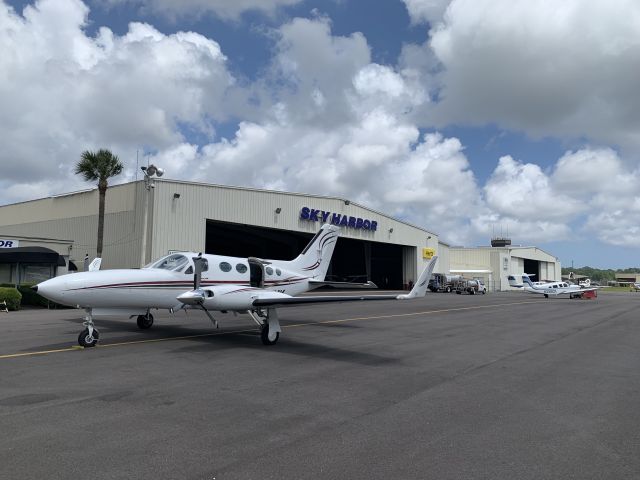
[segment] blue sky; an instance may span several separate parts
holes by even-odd
[[[134,179],[136,153],[165,167],[170,178],[341,196],[427,228],[454,245],[487,245],[493,232],[508,232],[514,244],[535,245],[560,258],[563,265],[609,268],[640,266],[640,133],[640,97],[636,95],[640,5],[632,1],[568,0],[564,2],[491,0],[115,0],[0,1],[0,50],[9,53],[0,58],[0,99],[2,104],[0,205],[87,187],[71,173],[82,150],[106,147],[118,154],[128,167],[115,183]]]

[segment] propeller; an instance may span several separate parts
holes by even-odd
[[[215,326],[218,329],[218,322],[211,314],[204,305],[204,301],[205,291],[200,290],[201,278],[202,272],[208,268],[207,259],[202,257],[202,252],[196,257],[192,257],[194,264],[194,287],[192,291],[183,293],[176,298],[185,305],[190,305],[202,309]]]
[[[201,252],[197,257],[193,257],[192,259],[194,263],[194,290],[199,290],[201,282],[201,277],[203,269],[207,262],[207,260],[203,257]]]

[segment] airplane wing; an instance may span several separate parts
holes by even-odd
[[[278,307],[295,306],[304,304],[342,302],[364,301],[379,300],[393,300],[398,298],[398,295],[373,295],[351,296],[345,296],[335,295],[333,296],[304,296],[284,298],[266,298],[262,299],[258,298],[253,301],[253,306],[258,307]]]
[[[311,279],[313,280],[309,280],[309,285],[315,288],[326,286],[330,286],[338,288],[361,289],[371,289],[378,288],[376,284],[370,281],[363,283],[346,282],[334,281],[321,281]]]
[[[267,296],[253,300],[252,304],[256,307],[281,307],[317,303],[344,302],[386,300],[403,300],[412,299],[424,296],[427,290],[428,282],[431,277],[437,258],[435,255],[422,272],[413,288],[408,294],[388,295],[371,295],[349,296],[336,295],[326,296],[310,296],[270,298]]]

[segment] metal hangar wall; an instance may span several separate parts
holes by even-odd
[[[154,179],[154,188],[147,189],[143,180],[112,186],[107,190],[103,260],[103,268],[124,268],[139,267],[173,250],[189,250],[243,256],[261,256],[267,258],[294,258],[324,222],[341,224],[341,233],[329,272],[335,279],[358,280],[372,280],[382,288],[401,288],[415,280],[431,255],[438,254],[441,245],[436,234],[342,198],[158,179]],[[97,189],[59,195],[0,207],[0,227],[3,235],[49,239],[69,239],[70,245],[65,257],[80,266],[86,256],[95,257],[98,201]],[[435,271],[448,272],[448,266],[440,258]]]

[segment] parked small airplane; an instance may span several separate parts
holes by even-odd
[[[521,288],[528,293],[542,294],[547,298],[551,295],[557,296],[558,295],[568,294],[570,298],[580,297],[585,293],[599,289],[601,287],[588,287],[562,282],[531,282],[529,274],[523,274],[522,279],[524,283],[517,283],[515,276],[509,274],[508,279],[510,286],[517,288]]]
[[[202,309],[217,328],[217,321],[210,311],[248,313],[261,329],[261,340],[266,345],[276,344],[281,331],[276,308],[314,303],[385,300],[404,300],[424,297],[437,257],[433,257],[419,277],[409,294],[354,296],[297,296],[300,294],[327,284],[335,285],[340,282],[324,282],[325,277],[338,237],[339,227],[325,223],[298,257],[291,261],[265,260],[252,257],[244,258],[183,252],[170,254],[140,269],[95,270],[64,275],[50,279],[33,287],[42,296],[59,303],[86,309],[85,328],[78,337],[78,343],[85,348],[97,345],[99,334],[93,323],[93,316],[123,315],[136,316],[139,329],[149,329],[153,323],[152,309],[167,309],[172,312],[184,308]],[[371,284],[362,285],[370,288]]]

